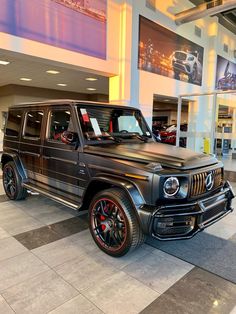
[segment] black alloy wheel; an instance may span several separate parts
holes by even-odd
[[[125,255],[129,251],[140,245],[144,240],[144,236],[138,222],[137,218],[125,192],[116,188],[112,188],[98,193],[90,204],[89,214],[90,220],[90,231],[94,240],[100,249],[109,255],[117,257]]]
[[[22,182],[21,178],[15,166],[14,162],[10,161],[11,162],[6,163],[3,168],[3,184],[5,192],[9,199],[14,200],[18,200],[25,199],[27,192],[25,188],[23,188],[21,184]]]

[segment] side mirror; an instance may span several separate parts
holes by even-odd
[[[77,143],[78,141],[78,134],[74,132],[66,131],[64,131],[61,135],[61,141],[66,144],[73,145]]]

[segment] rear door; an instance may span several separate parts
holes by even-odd
[[[25,110],[24,117],[24,124],[20,143],[19,150],[19,154],[22,162],[27,172],[29,180],[35,183],[39,180],[38,176],[42,171],[41,147],[42,141],[42,133],[45,113],[45,109],[34,109],[36,108],[30,109],[30,108]]]

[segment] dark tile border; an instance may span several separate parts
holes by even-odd
[[[236,285],[235,285],[224,279],[197,267],[195,267],[165,292],[155,300],[140,313],[145,314],[185,314],[208,313],[214,313],[229,314],[236,305]]]
[[[185,261],[189,263],[219,276],[235,284],[236,284],[236,234],[227,240],[223,239],[207,233],[201,232],[191,239],[186,240],[168,241],[159,241],[152,238],[148,237],[146,241],[147,244],[161,250],[162,251]]]
[[[87,213],[78,217],[74,217],[66,220],[43,227],[33,230],[16,235],[13,237],[17,240],[28,249],[31,250],[50,243],[56,241],[87,229],[88,228]]]

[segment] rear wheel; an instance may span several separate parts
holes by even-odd
[[[90,227],[90,231],[96,244],[97,244],[99,248],[109,255],[116,257],[123,256],[129,251],[134,249],[143,243],[145,238],[139,224],[133,208],[125,192],[117,188],[112,188],[107,190],[100,192],[95,196],[90,205],[89,211]]]
[[[20,200],[25,199],[27,195],[27,191],[26,189],[22,187],[22,180],[17,170],[14,161],[9,161],[11,162],[6,163],[3,168],[3,184],[5,192],[9,199],[14,200]]]

